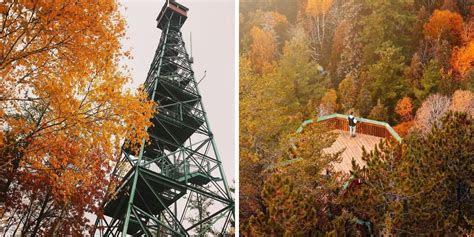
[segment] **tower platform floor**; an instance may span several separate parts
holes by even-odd
[[[339,135],[336,140],[331,147],[324,150],[325,152],[332,153],[345,149],[341,156],[342,156],[342,160],[340,163],[334,164],[335,171],[349,172],[352,168],[352,157],[360,166],[364,166],[367,163],[361,159],[362,155],[362,147],[366,147],[365,148],[367,152],[372,151],[375,147],[383,138],[364,134],[356,134],[356,137],[351,137],[349,132],[340,130],[334,130],[330,131]]]

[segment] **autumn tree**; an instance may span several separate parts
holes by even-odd
[[[241,190],[245,190],[246,194],[239,196],[242,203],[241,216],[244,223],[255,211],[259,207],[262,179],[254,177],[263,177],[263,168],[276,158],[282,156],[279,147],[280,137],[293,130],[299,123],[313,112],[315,106],[308,110],[309,105],[313,102],[318,104],[326,89],[328,82],[327,78],[322,75],[321,67],[311,60],[311,52],[301,29],[294,34],[292,39],[286,43],[280,59],[266,71],[262,74],[255,71],[251,60],[246,57],[240,57],[240,116],[241,120],[240,131],[240,158]]]
[[[263,11],[261,10],[278,12],[284,15],[288,20],[292,24],[296,22],[297,18],[298,12],[301,8],[304,2],[304,1],[289,2],[285,0],[271,0],[269,1],[267,0],[261,1],[243,0],[240,3],[240,12],[245,15],[252,14],[257,11]]]
[[[412,99],[409,97],[404,97],[398,101],[396,107],[395,106],[395,111],[399,118],[400,123],[393,127],[396,132],[402,137],[403,137],[407,136],[409,132],[414,125],[413,114],[413,106]]]
[[[452,12],[448,10],[435,10],[431,16],[429,20],[424,26],[424,32],[426,36],[438,42],[443,39],[447,40],[454,43],[459,43],[462,37],[464,30],[464,22],[462,17],[458,13]]]
[[[441,119],[449,110],[451,104],[451,100],[449,97],[438,94],[433,94],[428,97],[422,104],[416,113],[415,120],[415,125],[417,129],[424,133],[429,132],[434,125],[439,125]]]
[[[397,134],[403,138],[407,136],[410,132],[412,128],[415,124],[415,122],[414,120],[410,120],[408,121],[402,122],[394,126],[393,128],[397,133]]]
[[[464,90],[456,90],[452,96],[451,103],[449,110],[451,111],[458,112],[465,112],[473,116],[474,116],[474,94],[472,91]]]
[[[263,15],[262,26],[264,30],[272,32],[274,38],[277,45],[277,50],[280,50],[279,51],[283,48],[284,44],[289,38],[289,33],[288,29],[289,27],[289,23],[285,15],[283,15],[277,12],[271,11],[273,12],[267,12]]]
[[[303,1],[289,2],[285,0],[259,1],[250,1],[244,0],[240,2],[239,23],[239,42],[240,52],[246,52],[249,50],[251,43],[251,39],[250,32],[254,26],[259,27],[265,30],[275,32],[275,37],[279,51],[284,44],[284,43],[290,36],[288,29],[291,25],[295,24],[297,15],[300,10]]]
[[[98,2],[85,0],[77,1],[64,0],[60,1],[9,1],[0,3],[2,23],[0,32],[0,92],[1,122],[5,128],[1,133],[2,141],[0,149],[2,172],[2,196],[9,190],[3,220],[10,222],[8,233],[19,231],[26,235],[56,235],[60,234],[81,235],[87,227],[85,213],[98,213],[97,205],[103,196],[110,178],[106,178],[117,159],[123,139],[128,139],[135,145],[147,138],[145,127],[150,125],[149,119],[154,111],[145,93],[123,89],[131,79],[119,66],[119,59],[128,55],[121,47],[120,40],[124,35],[125,25],[116,2],[112,0]]]
[[[279,12],[260,9],[251,9],[255,11],[243,13],[241,12],[239,19],[240,23],[240,44],[241,52],[248,52],[251,48],[252,43],[255,37],[252,33],[253,27],[257,27],[266,32],[270,32],[275,43],[277,47],[276,50],[281,50],[285,42],[290,36],[288,31],[289,23],[285,15],[280,14]]]
[[[337,94],[335,90],[333,89],[329,89],[322,98],[319,107],[318,112],[318,116],[321,116],[330,114],[335,113],[338,109],[337,98]]]
[[[442,6],[444,0],[416,0],[414,1],[415,7],[420,8],[424,8],[429,11],[432,12],[433,10]]]
[[[467,76],[471,73],[473,68],[474,68],[474,41],[470,41],[466,46],[459,48],[454,49],[451,58],[451,65],[455,73],[459,74],[461,79],[466,79]]]
[[[250,33],[252,38],[252,41],[249,52],[249,57],[253,64],[253,67],[256,72],[262,73],[266,66],[270,66],[271,62],[273,61],[276,54],[276,43],[273,35],[271,31],[266,31],[258,27],[253,27]]]
[[[328,36],[327,34],[329,23],[327,19],[328,17],[328,13],[333,3],[333,0],[308,0],[306,6],[305,11],[307,15],[311,18],[312,26],[310,30],[310,36],[311,40],[315,42],[316,48],[316,54],[318,59],[322,57],[323,48],[326,42]]]
[[[417,52],[413,54],[410,64],[406,67],[406,68],[404,72],[404,76],[410,81],[412,85],[415,85],[419,81],[423,74],[423,59],[420,52]]]
[[[251,64],[250,60],[244,57],[240,57],[239,63],[240,73],[239,94],[240,102],[239,111],[240,121],[239,132],[240,154],[239,162],[240,192],[243,194],[239,196],[241,206],[239,213],[241,222],[245,222],[259,208],[260,194],[258,187],[262,186],[262,180],[254,177],[260,177],[263,169],[258,151],[261,153],[267,151],[267,146],[272,146],[264,140],[265,133],[258,130],[261,126],[259,124],[261,121],[261,108],[264,112],[268,107],[263,108],[263,103],[260,107],[256,107],[258,103],[263,102],[260,97],[256,97],[259,93],[263,92],[265,85],[253,70]],[[275,122],[274,119],[269,121]]]
[[[404,97],[398,101],[395,108],[395,112],[400,116],[402,121],[407,121],[412,119],[413,108],[412,101],[410,97]]]

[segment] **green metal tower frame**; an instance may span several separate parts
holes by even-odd
[[[153,126],[147,129],[150,139],[148,143],[143,140],[138,153],[134,153],[128,146],[127,142],[123,145],[121,160],[113,175],[121,180],[112,198],[105,203],[103,217],[97,218],[93,235],[108,236],[189,236],[193,234],[201,236],[210,229],[218,226],[221,235],[225,235],[229,226],[234,224],[235,212],[234,199],[228,185],[222,164],[204,108],[191,65],[192,60],[187,53],[180,29],[187,18],[187,8],[173,0],[167,0],[157,19],[157,27],[162,30],[161,38],[145,82],[144,87],[150,98],[158,103],[157,112],[152,119]],[[196,195],[206,196],[214,204],[207,210],[211,213],[205,218],[192,224],[187,217],[196,215],[190,208],[190,199]],[[197,233],[198,228],[202,233]]]

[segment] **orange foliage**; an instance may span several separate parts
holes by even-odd
[[[251,49],[250,47],[249,57],[253,64],[254,70],[261,73],[264,69],[265,66],[269,65],[274,59],[276,52],[276,43],[274,38],[272,32],[263,30],[260,28],[254,26],[250,32],[252,40]]]
[[[329,89],[326,93],[321,99],[320,108],[319,106],[319,111],[318,115],[321,116],[334,113],[336,112],[338,108],[337,99],[337,95],[336,90],[332,89]]]
[[[398,101],[395,108],[395,112],[401,117],[403,121],[411,120],[412,118],[413,107],[411,98],[409,97],[404,97]]]
[[[464,79],[471,71],[474,67],[474,41],[471,41],[464,47],[454,49],[451,58],[451,64],[453,68],[453,70],[461,76],[461,79]]]
[[[349,26],[348,21],[343,21],[339,23],[335,29],[334,34],[332,41],[331,60],[331,67],[332,67],[336,68],[340,60],[342,52],[343,52],[344,48],[344,39],[346,35],[348,27]]]
[[[410,129],[414,126],[414,120],[410,120],[410,121],[403,122],[395,126],[394,125],[394,129],[401,137],[405,137],[408,133]]]
[[[289,23],[286,16],[281,14],[277,12],[272,11],[272,12],[265,13],[267,14],[265,15],[269,18],[269,22],[268,23],[270,27],[274,29],[277,28],[281,28],[285,29],[290,25],[288,25]]]
[[[464,30],[464,22],[462,16],[457,13],[452,12],[448,10],[435,10],[432,15],[428,21],[424,26],[424,33],[429,37],[435,40],[439,40],[443,37],[447,37],[448,39],[452,39],[458,41],[462,39]]]
[[[120,39],[124,36],[125,24],[115,0],[59,0],[55,1],[43,0],[20,0],[0,3],[3,23],[0,30],[0,121],[7,129],[0,132],[0,138],[8,136],[14,138],[5,143],[0,143],[0,152],[16,150],[15,153],[6,154],[7,158],[19,161],[15,176],[8,177],[13,182],[12,191],[16,196],[10,198],[6,209],[21,207],[20,203],[29,200],[32,204],[41,199],[49,200],[56,207],[73,209],[77,211],[66,212],[71,221],[77,220],[77,224],[67,224],[71,229],[62,229],[62,234],[73,233],[73,229],[82,230],[81,218],[86,211],[93,212],[110,179],[106,178],[118,156],[123,139],[127,139],[136,144],[147,138],[145,127],[151,124],[149,120],[153,112],[153,105],[144,92],[135,93],[124,88],[130,81],[129,76],[123,73],[119,65],[120,59],[128,54],[121,49]],[[31,235],[35,235],[49,227],[45,225]],[[56,221],[62,216],[55,216],[49,221]],[[38,194],[31,197],[31,191]]]

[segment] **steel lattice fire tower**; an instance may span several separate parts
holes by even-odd
[[[120,165],[114,175],[120,177],[122,181],[116,190],[114,197],[105,204],[104,217],[97,220],[95,232],[103,236],[178,236],[200,235],[210,228],[217,229],[222,235],[234,220],[234,200],[230,191],[204,108],[191,65],[192,60],[187,53],[180,29],[187,18],[187,8],[172,0],[167,0],[157,19],[157,27],[162,30],[161,38],[144,85],[149,97],[158,103],[157,112],[152,119],[153,126],[147,129],[150,136],[150,143],[142,143],[139,153],[134,153],[124,145]],[[191,207],[191,200],[199,196],[212,200],[212,206],[206,210],[211,212],[194,221],[189,221],[189,217],[198,215]]]

